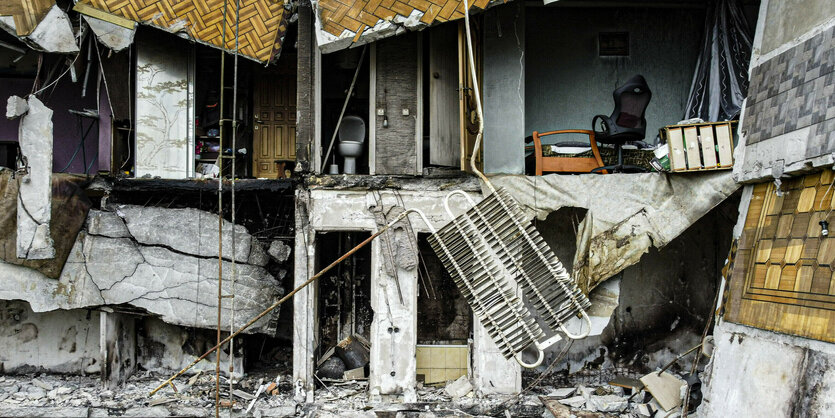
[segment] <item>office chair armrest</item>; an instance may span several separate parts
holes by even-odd
[[[604,115],[595,115],[592,121],[592,129],[596,132],[611,134],[612,132],[612,128],[616,129],[617,127],[616,123],[608,116]],[[598,119],[600,120],[603,128],[601,131],[597,131],[596,128]]]

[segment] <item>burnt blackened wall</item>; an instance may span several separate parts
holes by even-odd
[[[651,248],[640,261],[609,280],[620,280],[618,304],[602,334],[574,342],[565,360],[557,369],[569,370],[573,373],[583,368],[596,372],[611,372],[622,367],[640,371],[648,371],[657,367],[662,367],[676,356],[697,344],[711,310],[718,287],[720,272],[728,253],[739,200],[738,193],[716,207],[662,249]],[[570,271],[575,250],[575,228],[585,215],[584,210],[573,208],[562,208],[536,224],[537,228],[562,262]],[[596,292],[611,292],[605,283],[592,291],[592,301]],[[560,343],[547,355],[552,357],[563,348]]]
[[[314,109],[315,103],[315,88],[314,83],[316,47],[313,25],[313,15],[309,2],[299,2],[298,14],[297,65],[297,101],[296,105],[297,113],[296,148],[296,171],[307,172],[313,169],[311,152],[314,143],[315,129]]]
[[[416,128],[418,81],[418,69],[417,34],[407,34],[377,42],[376,48],[376,109],[384,108],[388,122],[388,127],[383,126],[384,116],[375,116],[376,136],[375,162],[376,166],[376,174],[417,174],[417,153]],[[403,115],[403,110],[408,110],[408,115]]]

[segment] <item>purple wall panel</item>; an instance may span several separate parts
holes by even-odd
[[[12,95],[24,96],[30,92],[32,87],[32,79],[18,78],[0,78],[0,98],[2,101],[2,107],[4,114],[0,119],[0,141],[17,141],[19,123],[18,119],[10,120],[5,117],[5,110],[7,98]]]
[[[81,98],[83,72],[76,83],[72,83],[69,74],[65,75],[57,85],[42,92],[38,97],[45,105],[53,110],[53,171],[58,172],[66,167],[65,173],[84,173],[84,167],[82,150],[79,146],[81,136],[79,129],[77,117],[69,112],[69,110],[97,109],[95,82],[97,76],[91,75],[86,96]],[[24,97],[32,90],[32,79],[18,78],[0,79],[0,98],[5,109],[5,102],[10,95],[16,95]],[[90,168],[90,173],[98,171],[98,160],[99,136],[94,125],[87,137],[85,148],[87,164]],[[2,116],[0,120],[0,141],[17,141],[19,120],[9,120]],[[92,119],[85,118],[83,121],[85,129]],[[74,159],[72,157],[77,148],[78,150]]]
[[[58,83],[54,91],[50,94],[48,90],[41,94],[41,100],[53,110],[54,137],[53,142],[53,172],[84,173],[84,160],[86,155],[86,164],[90,169],[89,173],[95,173],[98,169],[97,161],[99,140],[97,130],[97,124],[94,124],[87,136],[84,149],[80,148],[81,135],[78,116],[68,113],[70,109],[81,111],[85,109],[97,110],[96,83],[97,76],[91,75],[85,97],[81,97],[83,77],[83,72],[78,74],[78,82],[72,83],[69,73]],[[84,129],[98,119],[82,118]]]

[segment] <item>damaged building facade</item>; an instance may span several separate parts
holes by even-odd
[[[35,373],[95,376],[106,389],[140,388],[143,413],[210,415],[223,408],[266,416],[313,411],[323,416],[366,407],[415,412],[432,403],[438,411],[464,410],[473,415],[567,416],[584,411],[642,416],[673,414],[712,416],[825,416],[835,401],[830,365],[835,351],[828,299],[835,293],[828,232],[832,195],[833,85],[835,11],[827,1],[728,0],[597,3],[572,0],[529,2],[337,1],[32,1],[0,7],[0,96],[8,98],[6,118],[0,121],[0,281],[0,369],[9,380]],[[516,312],[544,323],[521,276],[508,279],[509,292],[475,294],[439,249],[440,229],[477,217],[473,205],[487,204],[496,187],[519,207],[512,220],[530,230],[566,269],[570,284],[591,302],[586,314],[544,330],[549,342],[535,368],[528,352],[508,354],[506,335],[490,316],[519,300]],[[642,136],[609,143],[591,118],[612,113],[612,125],[641,122]],[[19,388],[0,397],[11,408],[31,407],[41,398],[56,407],[74,394],[33,397]],[[72,408],[104,408],[112,400],[72,402]],[[471,233],[464,251],[484,263]],[[554,280],[536,291],[569,293]],[[183,367],[188,375],[157,387]],[[214,345],[242,327],[232,344]],[[111,405],[108,415],[127,412]]]

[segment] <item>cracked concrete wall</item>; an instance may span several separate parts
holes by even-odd
[[[0,262],[0,276],[5,284],[0,290],[0,299],[19,299],[29,301],[36,312],[92,306],[125,304],[140,308],[172,324],[213,329],[216,325],[218,269],[217,246],[218,215],[194,209],[171,209],[125,205],[118,207],[116,212],[94,211],[89,212],[86,230],[80,233],[58,280],[53,280],[34,270]],[[270,305],[283,294],[280,284],[264,269],[270,259],[261,245],[242,226],[235,226],[237,243],[234,254],[237,265],[235,327],[239,327]],[[224,219],[224,260],[223,264],[224,294],[231,294],[232,224]],[[277,311],[254,324],[247,332],[273,333],[276,327]],[[227,300],[222,309],[223,329],[229,329],[230,304]]]
[[[78,310],[35,313],[25,301],[0,301],[0,348],[0,373],[29,373],[39,370],[62,373],[99,373],[98,355],[99,351],[99,313],[94,311]]]
[[[21,180],[18,192],[17,219],[17,257],[28,259],[49,259],[55,257],[55,250],[49,227],[51,216],[53,134],[52,116],[53,112],[32,94],[27,101],[17,96],[8,97],[6,118],[15,118],[20,117],[18,138],[22,156],[26,159],[26,171]]]
[[[794,417],[832,416],[835,403],[835,345],[818,341],[771,332],[723,321],[715,327],[715,345],[714,355],[708,368],[710,373],[706,383],[705,399],[699,410],[699,416],[710,417],[745,416]]]

